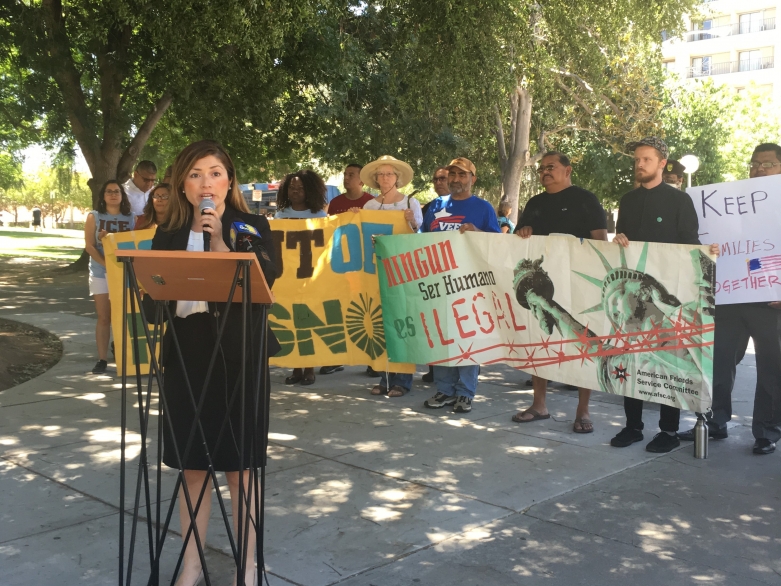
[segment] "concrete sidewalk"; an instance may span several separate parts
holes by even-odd
[[[285,387],[283,370],[273,371],[270,461],[267,474],[266,559],[270,585],[459,585],[559,584],[781,584],[781,455],[752,456],[750,427],[755,367],[752,353],[740,367],[734,400],[736,414],[727,441],[711,442],[709,460],[694,460],[690,444],[661,457],[643,451],[645,442],[622,450],[609,447],[608,440],[624,425],[620,398],[595,392],[591,412],[596,431],[588,436],[571,433],[577,394],[558,389],[549,392],[550,420],[526,424],[511,423],[510,415],[531,403],[531,390],[522,386],[525,375],[504,367],[484,368],[474,410],[465,416],[423,409],[422,402],[434,391],[416,378],[412,393],[398,400],[369,396],[370,380],[358,366],[318,379],[312,387]],[[120,384],[117,378],[87,374],[94,363],[94,320],[66,313],[22,314],[5,311],[0,316],[41,326],[64,339],[63,361],[41,376],[0,394],[0,562],[3,586],[50,584],[117,584]],[[216,506],[209,534],[209,562],[214,585],[231,584],[227,538]],[[130,435],[127,507],[133,507],[140,436]],[[145,528],[141,525],[133,584],[141,582],[148,558]],[[170,581],[180,537],[171,535],[161,572]],[[165,515],[176,475],[163,474],[161,504]],[[656,429],[657,412],[649,409],[645,417],[648,441]],[[137,430],[137,402],[129,396],[128,412]],[[694,422],[690,415],[681,425],[684,430]],[[155,420],[149,434],[157,437]]]

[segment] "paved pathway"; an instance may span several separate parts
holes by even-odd
[[[755,365],[751,354],[739,369],[730,439],[711,443],[709,460],[694,460],[690,443],[669,455],[655,456],[644,451],[642,443],[622,450],[609,447],[608,440],[622,425],[622,408],[617,398],[596,392],[591,414],[597,431],[589,436],[571,433],[577,394],[556,389],[548,396],[553,419],[529,424],[512,424],[509,416],[531,402],[531,390],[522,386],[524,375],[503,367],[484,369],[473,412],[464,416],[424,410],[421,403],[432,391],[416,378],[414,391],[402,399],[373,398],[367,391],[372,382],[357,366],[332,376],[320,376],[311,388],[285,388],[281,369],[273,373],[270,462],[267,485],[267,564],[270,585],[394,585],[681,584],[781,584],[781,453],[761,458],[751,454],[750,418]],[[9,308],[0,315],[46,328],[64,339],[63,361],[42,376],[0,393],[0,564],[3,586],[39,585],[116,584],[118,526],[119,380],[87,373],[94,362],[94,320],[69,313],[19,313]],[[209,560],[217,586],[231,583],[226,534],[215,518],[209,533]],[[171,536],[162,572],[171,579],[178,536]],[[142,535],[134,583],[142,583],[145,540]],[[163,505],[167,505],[175,477],[170,472],[163,476]],[[656,412],[646,413],[646,427],[655,428]],[[138,454],[139,437],[131,436],[130,453]],[[130,414],[137,403],[129,396]]]

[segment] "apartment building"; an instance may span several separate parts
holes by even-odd
[[[662,44],[663,64],[668,71],[688,80],[711,79],[716,83],[729,85],[739,92],[752,85],[765,92],[775,100],[781,100],[781,72],[776,60],[781,44],[781,33],[776,25],[776,12],[781,2],[774,0],[704,0],[698,16],[687,19],[687,31],[682,37],[665,39]]]

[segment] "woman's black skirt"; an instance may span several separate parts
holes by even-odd
[[[256,402],[254,388],[255,374],[250,364],[257,363],[257,346],[253,358],[248,357],[245,380],[244,429],[242,437],[242,413],[240,380],[241,368],[240,343],[230,337],[241,339],[235,328],[227,327],[206,390],[204,384],[216,338],[217,320],[208,313],[197,313],[184,318],[174,318],[173,324],[182,353],[185,370],[173,344],[166,344],[164,383],[163,391],[168,415],[163,414],[163,434],[164,440],[163,461],[168,467],[207,471],[210,459],[215,471],[237,471],[266,463],[261,438],[266,418],[263,408],[264,395],[269,390],[268,364],[263,365],[261,389]],[[203,395],[204,401],[200,417],[202,431],[194,425],[196,408]],[[243,436],[244,461],[240,457]],[[188,390],[187,379],[192,389],[192,399]],[[253,453],[253,435],[255,439]]]

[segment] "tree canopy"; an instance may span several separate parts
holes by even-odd
[[[122,0],[99,4],[86,0],[41,0],[0,6],[0,77],[0,144],[37,142],[69,151],[78,143],[91,170],[93,189],[109,178],[126,178],[141,155],[164,165],[190,140],[209,137],[222,141],[235,158],[243,179],[264,179],[313,163],[327,170],[389,154],[405,159],[416,169],[418,186],[435,167],[458,155],[468,156],[478,165],[479,187],[516,204],[530,166],[542,150],[558,147],[569,150],[602,171],[598,183],[612,194],[626,183],[621,153],[627,140],[662,129],[662,96],[657,51],[661,31],[681,30],[681,15],[694,9],[698,0],[584,0],[575,4],[566,0],[425,0],[388,0],[367,4],[356,0],[172,1]]]

